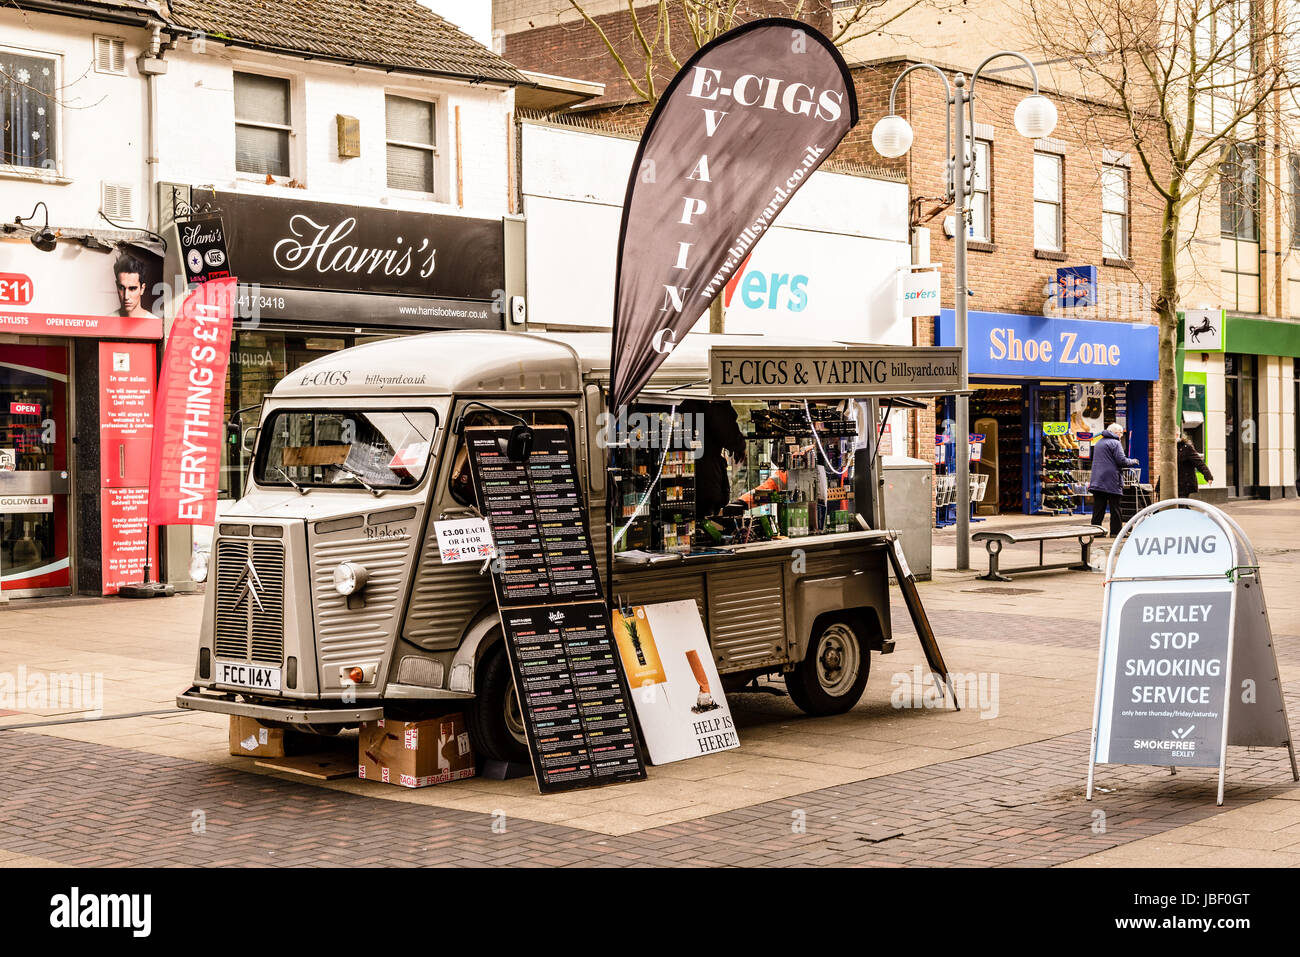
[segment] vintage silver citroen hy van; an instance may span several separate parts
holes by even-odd
[[[609,336],[446,331],[361,345],[318,360],[284,378],[265,400],[257,432],[244,437],[253,454],[247,494],[224,512],[214,534],[193,686],[176,699],[183,708],[238,715],[327,733],[381,716],[385,707],[460,703],[480,755],[527,761],[524,731],[504,647],[489,573],[476,562],[442,565],[433,522],[475,513],[468,495],[456,423],[497,422],[484,404],[540,423],[570,426],[602,576],[609,546],[607,449],[598,440],[609,366]],[[604,589],[627,605],[694,598],[700,609],[720,673],[732,691],[762,675],[783,675],[793,701],[811,715],[845,712],[859,700],[867,680],[870,652],[891,652],[886,534],[856,522],[837,534],[736,545],[716,554],[663,564],[614,563],[616,579]],[[665,395],[709,394],[709,347],[744,340],[761,356],[784,354],[753,337],[689,336],[669,357],[646,389]]]

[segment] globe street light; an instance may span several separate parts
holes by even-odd
[[[973,171],[973,143],[968,146],[967,122],[972,140],[975,127],[974,84],[988,63],[1007,55],[1021,60],[1033,77],[1033,93],[1022,100],[1013,113],[1017,132],[1032,140],[1050,135],[1057,123],[1057,111],[1052,101],[1040,94],[1037,70],[1024,54],[1004,50],[988,56],[972,74],[968,90],[964,75],[956,75],[951,85],[942,70],[932,64],[919,63],[906,67],[897,77],[891,89],[888,114],[878,121],[872,131],[872,145],[883,157],[896,158],[906,154],[913,143],[913,130],[907,120],[895,113],[895,95],[901,80],[911,71],[925,68],[938,74],[945,86],[947,110],[945,128],[946,138],[945,203],[956,205],[958,215],[954,249],[954,293],[955,339],[960,351],[960,393],[956,396],[955,449],[956,483],[957,570],[970,569],[969,546],[970,497],[969,476],[969,379],[967,301],[969,293],[967,278],[967,221],[972,190],[969,178]],[[951,148],[954,138],[958,144],[960,157]]]

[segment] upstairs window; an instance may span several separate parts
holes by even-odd
[[[1291,213],[1290,217],[1291,233],[1291,248],[1300,248],[1300,154],[1292,153],[1289,157]]]
[[[57,59],[0,49],[0,147],[0,164],[56,170],[58,164],[56,118]]]
[[[974,145],[970,203],[971,213],[969,238],[980,242],[991,242],[991,185],[990,169],[992,143],[985,140],[975,140]]]
[[[1039,250],[1059,252],[1063,246],[1063,160],[1061,156],[1053,153],[1034,152],[1034,247]]]
[[[238,172],[260,175],[290,176],[290,84],[287,79],[247,73],[235,72],[234,77],[234,106],[236,133],[236,168]]]
[[[435,128],[435,103],[398,96],[386,95],[387,181],[390,188],[431,193],[435,191],[435,162],[437,155]]]
[[[1105,165],[1102,170],[1101,185],[1102,211],[1102,254],[1104,259],[1126,260],[1129,254],[1129,172],[1125,167],[1114,165]]]
[[[1256,145],[1248,143],[1236,143],[1225,149],[1220,169],[1221,205],[1221,233],[1222,237],[1255,242],[1259,240],[1258,210],[1259,204],[1258,161]]]

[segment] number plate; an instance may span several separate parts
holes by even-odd
[[[281,691],[281,669],[253,665],[242,663],[223,662],[217,661],[216,683],[226,685],[235,685],[252,689],[268,691]]]

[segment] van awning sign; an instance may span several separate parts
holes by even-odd
[[[710,394],[721,397],[746,396],[773,398],[785,396],[854,397],[873,395],[936,395],[960,390],[960,348],[889,346],[866,346],[783,348],[732,346],[714,346],[709,349]]]

